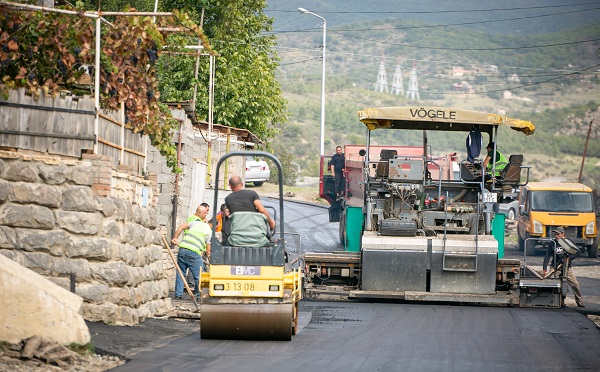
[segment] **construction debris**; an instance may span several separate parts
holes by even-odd
[[[29,371],[33,372],[54,370],[59,371],[89,371],[94,372],[105,371],[126,363],[115,356],[101,356],[96,354],[86,353],[81,354],[55,342],[50,342],[37,336],[35,336],[17,343],[12,343],[0,342],[0,372],[17,371]]]

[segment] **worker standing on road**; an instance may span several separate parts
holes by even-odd
[[[336,197],[340,197],[344,196],[345,188],[345,178],[343,172],[344,167],[345,169],[345,156],[342,152],[342,147],[337,145],[336,150],[336,154],[334,154],[328,164],[331,172],[332,172],[335,179],[335,187]]]
[[[571,257],[560,244],[559,240],[561,239],[568,240],[565,235],[564,228],[558,227],[553,230],[555,233],[555,246],[549,245],[543,262],[543,273],[545,276],[549,260],[552,259],[552,266],[557,268],[561,265],[566,268],[566,278],[567,282],[571,287],[578,307],[585,307],[579,284],[575,275],[571,267]],[[556,262],[553,261],[556,254]]]
[[[207,215],[207,209],[202,204],[196,209],[196,213],[188,218],[188,222],[179,225],[174,234],[171,243],[177,245],[179,235],[185,230],[184,237],[179,245],[179,249],[177,263],[183,274],[188,268],[192,274],[195,286],[194,290],[197,300],[200,296],[199,289],[199,277],[201,269],[204,270],[204,263],[202,257],[204,254],[208,259],[210,256],[210,242],[211,230],[208,224],[203,221]],[[176,299],[181,299],[183,294],[184,284],[182,278],[178,275],[176,276],[175,293]]]

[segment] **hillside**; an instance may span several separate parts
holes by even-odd
[[[531,171],[534,179],[559,178],[577,180],[590,119],[599,120],[600,85],[598,49],[600,42],[594,41],[600,33],[600,21],[577,24],[571,21],[559,22],[561,27],[538,29],[551,32],[525,34],[518,30],[510,34],[482,32],[470,27],[427,27],[432,21],[389,19],[368,22],[343,24],[339,19],[328,27],[327,50],[325,152],[330,155],[337,144],[364,142],[364,128],[355,113],[362,108],[376,106],[433,105],[499,113],[535,122],[537,132],[530,138],[509,134],[500,145],[505,154],[524,153],[527,162],[530,158],[540,164]],[[278,79],[288,103],[289,118],[276,142],[282,142],[281,149],[293,154],[304,175],[315,176],[318,170],[320,110],[321,59],[319,19],[304,15],[307,19],[302,25],[310,25],[312,32],[290,32],[278,34],[280,65]],[[600,180],[599,166],[600,146],[598,126],[594,124],[588,147],[584,181],[593,184]],[[406,92],[413,67],[417,75],[420,100],[409,100],[405,96],[388,93],[394,86],[393,77],[399,67],[401,72],[403,87]],[[464,155],[464,134],[433,139],[436,153],[457,152]],[[388,94],[374,89],[381,67],[386,70]],[[394,139],[395,143],[419,145],[419,135]],[[350,13],[356,2],[349,2],[342,8]],[[296,22],[287,29],[302,26]],[[568,163],[563,159],[567,155],[572,159]]]

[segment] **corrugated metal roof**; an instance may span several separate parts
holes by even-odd
[[[240,141],[263,145],[265,144],[263,141],[250,131],[246,129],[237,128],[213,123],[213,131],[217,131],[220,133],[225,134],[229,132],[236,135]],[[201,130],[208,131],[209,123],[205,121],[198,121],[195,114],[195,111],[190,101],[162,102],[170,107],[174,107],[182,109],[185,111],[186,115],[195,127]]]

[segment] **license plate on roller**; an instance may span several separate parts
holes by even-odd
[[[259,276],[261,273],[261,267],[259,266],[231,266],[231,275],[235,275],[254,276]]]

